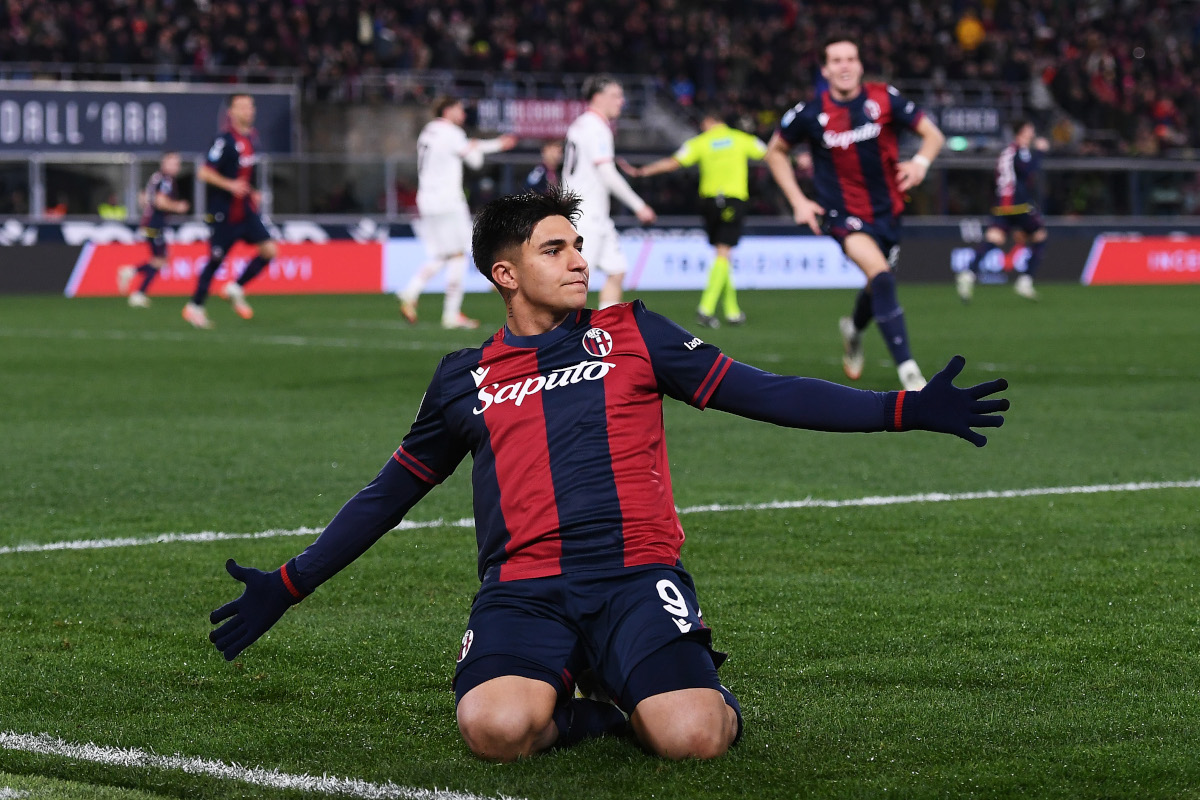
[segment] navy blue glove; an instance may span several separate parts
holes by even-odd
[[[1008,388],[1006,379],[997,379],[966,388],[958,388],[953,385],[953,379],[959,375],[965,363],[964,356],[957,355],[918,392],[898,392],[892,410],[895,430],[924,430],[954,434],[980,447],[986,444],[987,438],[971,429],[977,427],[1000,427],[1005,419],[996,412],[1006,411],[1010,406],[1008,399],[981,399]]]
[[[240,597],[211,612],[209,621],[214,625],[226,620],[224,624],[210,632],[209,639],[224,656],[227,661],[231,661],[258,639],[280,619],[289,607],[299,602],[307,595],[296,586],[293,561],[272,572],[239,566],[232,558],[226,562],[226,570],[235,579],[244,583],[246,587]]]

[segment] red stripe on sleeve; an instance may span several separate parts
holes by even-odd
[[[893,420],[893,430],[898,431],[903,430],[902,425],[902,412],[905,399],[906,391],[902,390],[897,394]]]
[[[705,408],[733,362],[731,358],[723,354],[716,361],[693,399],[693,404],[700,409]]]
[[[428,483],[436,485],[441,482],[437,473],[427,467],[401,447],[392,455],[394,459],[420,479]]]
[[[302,599],[304,596],[295,586],[288,574],[286,562],[280,569],[280,574],[285,587],[294,598],[298,599]]]

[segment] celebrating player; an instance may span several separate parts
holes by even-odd
[[[419,234],[425,245],[430,260],[420,267],[403,289],[397,293],[402,314],[410,324],[416,324],[418,299],[427,282],[442,269],[448,270],[441,325],[448,329],[475,329],[480,323],[461,313],[466,265],[466,252],[471,238],[471,219],[463,188],[463,162],[473,169],[482,167],[484,155],[510,149],[518,143],[516,137],[509,135],[487,140],[469,139],[462,127],[466,119],[466,111],[460,100],[443,96],[433,106],[434,119],[425,125],[418,137],[418,189],[416,200],[420,217]]]
[[[209,150],[205,164],[201,166],[197,177],[208,185],[206,219],[210,225],[210,257],[199,277],[191,300],[183,309],[183,318],[195,327],[205,329],[213,327],[204,309],[212,280],[233,245],[239,240],[257,246],[257,254],[237,278],[226,283],[220,289],[221,296],[230,301],[237,314],[247,321],[253,317],[253,310],[246,300],[244,287],[259,274],[277,254],[277,247],[267,230],[259,213],[261,194],[256,188],[258,137],[253,126],[256,112],[254,99],[250,94],[236,93],[228,99],[228,129],[218,135]]]
[[[152,174],[144,190],[144,199],[139,231],[150,246],[151,258],[140,266],[126,265],[119,268],[117,273],[118,287],[121,294],[128,294],[128,304],[135,308],[146,308],[151,304],[146,294],[157,273],[166,266],[167,247],[165,233],[166,214],[185,214],[189,208],[188,202],[175,197],[176,190],[175,179],[180,171],[181,161],[178,152],[171,151],[163,154],[157,171]],[[139,274],[143,277],[137,289],[129,291],[134,277]]]
[[[1016,278],[1014,289],[1017,294],[1031,300],[1038,299],[1032,281],[1040,264],[1048,235],[1043,221],[1034,203],[1036,174],[1040,166],[1041,154],[1049,149],[1048,140],[1037,136],[1034,124],[1026,119],[1013,122],[1014,140],[1002,150],[997,162],[995,185],[995,205],[992,210],[993,217],[983,240],[975,249],[972,264],[956,275],[956,288],[963,303],[971,300],[979,266],[992,250],[1002,250],[1010,230],[1015,226],[1029,243],[1029,257],[1024,270]]]
[[[591,736],[626,730],[626,713],[640,743],[667,758],[711,758],[723,754],[742,733],[740,705],[716,674],[725,656],[712,648],[712,630],[702,618],[692,578],[679,561],[684,534],[674,503],[662,413],[662,396],[784,426],[833,431],[933,430],[958,435],[981,447],[987,440],[972,427],[999,427],[1007,399],[982,399],[1007,386],[1002,378],[964,390],[951,383],[964,364],[959,355],[920,392],[871,392],[807,378],[774,375],[735,361],[637,301],[597,311],[586,308],[589,270],[577,228],[579,199],[558,189],[505,197],[490,202],[477,217],[472,238],[476,264],[497,288],[506,306],[506,324],[479,347],[444,356],[434,374],[411,429],[373,482],[349,501],[310,547],[272,573],[227,563],[228,572],[246,585],[241,597],[212,612],[210,640],[232,661],[294,605],[368,549],[471,452],[480,588],[473,604],[458,658],[454,683],[459,729],[469,748],[480,757],[504,762]],[[575,679],[587,665],[616,705],[572,697]]]
[[[654,210],[641,199],[620,174],[614,162],[614,139],[612,125],[620,117],[625,101],[622,85],[609,75],[590,76],[583,84],[583,94],[589,107],[569,126],[566,139],[563,184],[581,198],[580,232],[587,241],[592,264],[606,274],[607,278],[600,292],[599,307],[604,309],[621,301],[627,264],[610,211],[610,194],[614,195],[634,212],[640,222],[650,224],[657,218]]]
[[[717,113],[705,112],[701,122],[702,133],[684,142],[673,155],[640,168],[622,167],[634,177],[644,177],[668,172],[698,163],[700,172],[699,192],[701,199],[701,213],[710,243],[715,247],[716,255],[698,309],[698,324],[715,329],[720,324],[715,312],[720,300],[726,321],[735,325],[744,324],[745,316],[738,305],[731,273],[730,254],[740,239],[748,198],[748,160],[762,160],[767,146],[757,137],[729,127]]]
[[[926,382],[911,353],[903,310],[899,304],[892,268],[899,258],[900,219],[905,203],[904,193],[922,183],[945,138],[925,113],[887,84],[865,83],[857,44],[846,36],[834,35],[826,40],[821,73],[829,83],[814,102],[798,104],[784,115],[768,146],[766,160],[775,179],[791,205],[796,223],[834,236],[846,254],[865,274],[868,285],[858,293],[852,315],[838,320],[844,343],[843,367],[851,381],[860,378],[864,362],[861,334],[874,318],[894,359],[902,387],[918,391]],[[807,199],[798,184],[790,162],[791,148],[805,140],[811,144],[817,200]],[[920,150],[909,160],[901,162],[898,157],[898,132],[907,127],[921,136]]]

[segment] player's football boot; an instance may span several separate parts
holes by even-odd
[[[201,306],[190,302],[184,306],[182,313],[183,319],[197,329],[210,329],[214,326],[207,317],[205,309]]]
[[[746,316],[743,312],[739,312],[737,315],[726,317],[726,322],[732,326],[740,326],[746,324]]]
[[[843,366],[846,376],[851,380],[858,380],[862,374],[864,363],[863,349],[860,332],[855,328],[853,321],[850,317],[843,317],[838,320],[844,347]]]
[[[417,308],[416,302],[400,297],[400,312],[406,321],[411,325],[415,325],[418,321]]]
[[[1035,301],[1039,298],[1033,284],[1033,280],[1031,276],[1027,274],[1020,274],[1017,278],[1014,284],[1014,291],[1020,296],[1027,299]]]
[[[136,268],[131,265],[125,265],[118,268],[117,273],[117,282],[119,294],[124,295],[128,294],[132,280],[136,272]]]
[[[239,284],[231,280],[223,286],[220,291],[220,296],[230,302],[234,310],[242,319],[249,320],[253,318],[254,313],[252,308],[245,299],[245,295],[244,288]]]
[[[915,360],[909,359],[899,365],[897,369],[899,378],[903,388],[907,391],[919,391],[925,387],[926,382]]]
[[[716,329],[720,327],[720,322],[718,318],[712,315],[706,314],[701,311],[697,311],[697,324],[703,327]]]
[[[128,299],[128,306],[135,308],[146,308],[150,306],[150,300],[142,291],[135,291],[130,293]]]
[[[470,330],[477,329],[480,325],[479,321],[468,317],[460,312],[457,317],[449,318],[443,318],[442,323],[442,328],[451,330],[455,329]]]
[[[965,304],[971,302],[976,281],[975,275],[973,271],[967,269],[957,273],[955,280],[956,289],[961,301]]]

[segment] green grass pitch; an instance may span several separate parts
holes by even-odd
[[[208,644],[207,612],[237,594],[224,560],[272,569],[303,548],[312,535],[79,550],[19,550],[24,545],[211,531],[243,534],[321,526],[381,467],[406,431],[438,358],[488,335],[403,325],[389,296],[254,298],[257,318],[244,323],[214,300],[215,331],[193,331],[182,322],[175,298],[135,312],[118,300],[0,297],[0,732],[52,739],[411,788],[526,798],[1200,797],[1200,601],[1200,489],[1185,487],[866,506],[695,511],[685,514],[686,557],[719,648],[732,653],[721,675],[742,701],[747,727],[744,743],[715,763],[671,763],[646,756],[629,740],[601,740],[503,767],[471,758],[456,731],[449,679],[475,583],[473,532],[453,525],[395,531],[296,609],[231,665]],[[973,305],[963,307],[948,284],[900,287],[914,350],[928,378],[957,351],[968,357],[961,383],[1007,376],[1013,408],[986,448],[931,433],[844,435],[785,430],[667,401],[665,418],[679,507],[1124,484],[1200,479],[1200,288],[1041,287],[1041,302],[1028,304],[1003,287],[980,287]],[[306,794],[158,765],[120,766],[18,747],[0,750],[0,791],[6,797],[298,797]],[[850,291],[744,292],[748,326],[701,332],[733,357],[773,371],[842,380],[836,320],[852,305]],[[468,464],[410,514],[414,521],[469,517]],[[883,342],[870,330],[863,388],[895,389]],[[697,296],[649,293],[648,306],[690,326]],[[471,296],[465,308],[493,331],[502,319],[496,296]],[[421,311],[434,320],[441,297],[427,297]]]

